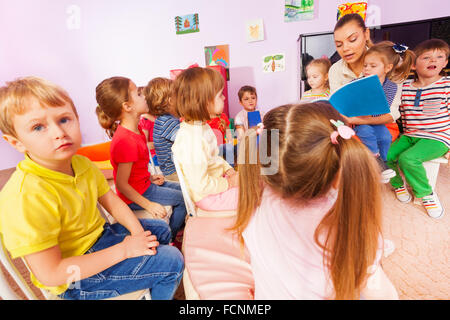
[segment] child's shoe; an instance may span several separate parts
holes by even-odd
[[[382,172],[381,177],[382,177],[381,182],[383,183],[387,183],[391,180],[390,179],[396,176],[396,172],[392,169],[388,167],[386,163],[382,160],[380,156],[377,156],[377,161],[380,166]]]
[[[396,172],[392,169],[387,169],[383,171],[381,175],[382,177],[382,183],[387,183],[391,180],[390,179],[396,176]]]
[[[437,194],[433,193],[429,195],[422,198],[422,202],[427,211],[428,215],[433,218],[439,219],[440,217],[441,219],[444,214],[444,209],[441,204],[437,195]]]
[[[411,196],[405,186],[401,186],[403,187],[395,188],[394,190],[397,198],[400,202],[405,203],[409,203],[411,200]]]

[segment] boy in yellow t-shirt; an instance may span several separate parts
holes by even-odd
[[[6,141],[16,149],[25,154],[25,159],[18,164],[15,172],[0,193],[0,233],[4,243],[13,258],[23,257],[31,271],[31,279],[34,284],[66,299],[105,299],[143,289],[149,288],[153,299],[171,299],[181,279],[183,268],[183,258],[177,248],[168,245],[171,235],[168,225],[160,220],[138,220],[130,209],[109,187],[102,173],[86,158],[75,153],[82,143],[78,115],[71,99],[63,89],[43,79],[32,77],[27,77],[10,82],[0,89],[0,128]],[[112,225],[105,223],[97,208],[97,201],[111,213],[118,222]],[[134,107],[131,100],[129,106]]]

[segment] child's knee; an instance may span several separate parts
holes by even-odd
[[[177,273],[181,278],[184,268],[184,259],[182,253],[174,246],[166,245],[158,246],[157,249],[158,255],[160,255],[161,263],[162,264],[167,266],[167,271]]]
[[[151,232],[152,234],[156,236],[158,241],[162,244],[168,244],[171,240],[172,236],[171,231],[169,226],[165,221],[158,219],[139,219],[140,222],[144,230],[152,231]]]
[[[405,152],[401,154],[400,155],[398,158],[398,162],[400,167],[402,168],[406,168],[412,165],[414,163],[419,161],[412,155],[406,152]]]

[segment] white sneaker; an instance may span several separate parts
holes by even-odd
[[[411,200],[411,196],[405,186],[402,186],[402,187],[394,189],[396,196],[399,201],[403,203],[409,203]]]
[[[383,171],[381,175],[382,177],[382,183],[387,183],[391,180],[390,179],[396,176],[396,172],[392,169],[387,169]]]
[[[422,202],[427,212],[430,217],[438,219],[441,218],[444,214],[444,209],[441,204],[437,195],[437,194],[433,193],[429,195],[422,198]]]

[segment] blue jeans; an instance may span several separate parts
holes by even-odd
[[[357,136],[361,139],[362,143],[368,147],[373,154],[379,154],[382,160],[385,161],[387,160],[387,153],[391,145],[392,137],[389,131],[385,125],[358,125],[354,128]]]
[[[185,221],[186,211],[184,200],[179,183],[175,182],[166,181],[160,186],[152,183],[146,191],[141,195],[149,200],[160,204],[164,206],[168,205],[173,207],[173,211],[169,221],[169,225],[172,232],[172,241],[175,239],[178,232],[183,225],[184,221]],[[144,209],[135,203],[129,204],[130,209],[135,210],[142,210]]]
[[[148,255],[127,259],[91,277],[74,282],[69,289],[60,295],[61,298],[71,300],[94,300],[105,299],[144,289],[150,289],[152,298],[156,300],[168,300],[172,299],[182,277],[184,266],[183,256],[176,247],[167,245],[171,237],[171,233],[166,223],[162,220],[150,219],[141,219],[140,221],[144,229],[149,231],[156,236],[160,244],[156,249],[157,253],[152,256]],[[122,242],[124,238],[130,234],[128,230],[118,223],[112,224],[106,223],[102,234],[96,242],[86,253],[87,254],[102,250]]]

